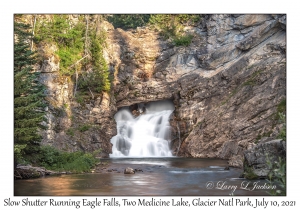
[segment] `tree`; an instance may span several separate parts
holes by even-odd
[[[148,23],[150,16],[149,14],[113,14],[115,15],[111,15],[107,16],[107,20],[112,23],[115,28],[130,29],[140,27],[145,25]]]
[[[30,156],[38,151],[41,137],[38,133],[39,128],[42,128],[41,123],[44,118],[44,109],[45,105],[43,101],[44,99],[44,87],[38,80],[38,73],[33,71],[33,65],[36,61],[35,60],[34,52],[30,50],[30,39],[32,35],[30,32],[30,26],[23,23],[17,22],[15,20],[14,25],[14,154],[15,162],[19,162],[27,156]]]

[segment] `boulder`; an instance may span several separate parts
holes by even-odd
[[[271,169],[269,165],[275,162],[275,161],[279,161],[279,158],[284,159],[285,159],[286,156],[285,141],[284,141],[280,139],[275,139],[277,140],[272,140],[267,142],[261,143],[260,143],[251,149],[244,151],[244,172],[246,179],[249,174],[254,178],[266,178],[268,175]]]
[[[135,170],[129,167],[128,167],[124,170],[124,174],[135,174]]]
[[[240,155],[235,155],[237,156],[232,156],[229,160],[228,162],[229,166],[235,167],[238,168],[242,168],[243,166],[243,157]]]

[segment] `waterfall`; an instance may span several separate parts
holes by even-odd
[[[138,111],[142,114],[135,118],[134,118],[129,109],[129,107],[124,107],[117,112],[114,117],[117,124],[117,135],[112,138],[111,142],[113,145],[111,157],[158,157],[173,156],[169,147],[170,133],[171,130],[169,122],[169,118],[173,111],[174,107],[171,101],[165,100],[164,101],[152,102],[146,104],[138,105]]]
[[[180,129],[178,121],[177,122],[177,126],[178,134],[179,142],[177,151],[176,156],[177,156],[180,149],[181,143],[180,133]]]

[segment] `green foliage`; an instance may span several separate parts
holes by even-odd
[[[255,142],[253,143],[258,144],[259,141],[262,137],[260,133],[256,138]]]
[[[82,57],[84,48],[84,42],[83,38],[84,36],[85,28],[83,23],[79,21],[76,25],[72,26],[72,25],[67,16],[68,15],[53,15],[53,19],[49,22],[43,21],[37,21],[35,36],[35,41],[37,42],[46,41],[44,42],[54,43],[58,46],[59,50],[55,53],[60,57],[60,72],[64,75],[74,75],[74,68],[69,67]]]
[[[183,36],[179,36],[174,38],[174,42],[176,46],[188,46],[191,42],[193,38],[193,36],[191,35],[181,35]]]
[[[260,76],[261,72],[262,74],[262,70],[257,70],[259,71],[254,72],[249,79],[242,84],[242,88],[244,86],[252,86],[256,85],[257,82],[256,81],[257,77]]]
[[[72,22],[67,15],[52,15],[52,21],[46,21],[42,19],[38,19],[36,26],[35,37],[35,41],[38,43],[43,42],[50,43],[54,43],[58,48],[55,55],[59,58],[60,66],[60,73],[64,76],[73,76],[76,70],[79,74],[78,87],[84,90],[96,92],[106,91],[110,91],[109,69],[103,55],[103,47],[105,46],[106,36],[105,31],[100,31],[93,24],[86,25],[87,23],[83,15],[79,15],[78,22],[76,23]],[[87,20],[92,16],[86,15]],[[80,59],[84,58],[84,60]]]
[[[146,25],[149,21],[150,15],[148,14],[115,14],[107,17],[107,21],[108,21],[113,24],[114,27],[117,28],[128,29],[132,29]]]
[[[76,102],[80,104],[81,105],[85,104],[84,103],[84,97],[82,95],[78,94],[76,94],[75,98]]]
[[[43,109],[45,106],[43,99],[44,95],[44,86],[38,82],[38,73],[34,72],[33,67],[36,61],[34,52],[31,52],[29,42],[31,37],[31,33],[27,32],[31,30],[30,26],[19,22],[14,21],[14,34],[15,38],[14,47],[14,150],[15,160],[18,162],[23,161],[25,156],[31,155],[38,151],[38,148],[41,137],[38,133],[38,130],[42,128],[41,123],[44,119],[44,113]]]
[[[110,90],[109,69],[103,55],[103,48],[105,44],[106,36],[105,32],[101,31],[98,35],[96,32],[92,32],[90,36],[91,40],[91,44],[90,48],[91,56],[92,71],[88,72],[83,72],[81,77],[78,82],[79,88],[87,90],[89,87],[91,91],[99,92],[104,91],[108,91]]]
[[[187,25],[192,25],[201,20],[201,15],[195,14],[158,14],[154,15],[151,15],[150,20],[149,18],[149,23],[161,32],[161,35],[166,39],[167,39],[171,38],[176,46],[187,46],[191,43],[193,36],[184,33],[183,31],[183,27]]]
[[[261,138],[262,139],[264,137],[270,137],[270,136],[272,132],[271,130],[267,132],[265,132],[262,134],[260,133],[256,138],[255,143],[257,144]]]
[[[282,139],[285,141],[286,141],[286,113],[285,115],[286,111],[286,100],[285,98],[280,101],[280,102],[277,106],[277,110],[275,116],[275,120],[279,123],[283,124],[283,126],[281,130],[280,131],[279,135],[276,137]]]
[[[73,128],[69,128],[66,132],[66,134],[70,136],[74,136],[75,135],[74,130]]]
[[[177,16],[176,14],[177,21],[181,23],[181,24],[188,25],[193,25],[201,20],[201,15],[199,14],[178,14]]]
[[[91,125],[87,124],[85,124],[81,126],[77,129],[81,132],[84,132],[90,129],[91,127]]]
[[[271,195],[286,195],[286,159],[283,159],[279,157],[278,161],[271,161],[270,158],[267,157],[267,164],[270,170],[270,172],[268,175],[268,181],[270,185],[277,184],[275,185],[280,187],[280,189],[275,189],[270,192]]]
[[[245,178],[250,180],[257,179],[258,177],[253,171],[253,169],[245,164],[244,165],[244,176]]]
[[[275,118],[276,120],[280,120],[280,114],[285,114],[286,112],[286,100],[284,97],[284,100],[283,98],[277,106],[277,110]]]
[[[286,141],[286,118],[285,114],[281,113],[278,114],[279,118],[279,122],[283,123],[283,126],[281,130],[280,131],[279,135],[276,137],[281,139],[285,141]]]
[[[59,171],[68,171],[77,173],[84,172],[89,172],[92,167],[94,167],[98,160],[99,159],[95,158],[95,154],[79,152],[72,152],[72,153],[60,151],[50,146],[43,146],[39,155],[39,159],[38,161],[40,165],[47,168],[47,169]]]

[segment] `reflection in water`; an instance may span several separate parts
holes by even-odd
[[[43,178],[27,180],[15,180],[15,195],[21,195],[26,196],[33,195],[37,196],[42,195],[60,196],[81,195],[150,195],[192,195],[196,196],[203,195],[230,195],[231,190],[217,189],[217,185],[223,184],[223,187],[230,186],[238,186],[233,195],[268,195],[265,190],[252,190],[254,191],[240,189],[241,184],[248,180],[238,178],[243,170],[232,168],[228,171],[223,169],[228,163],[224,160],[201,159],[167,158],[139,159],[128,158],[130,159],[107,159],[111,166],[123,169],[127,167],[140,168],[144,171],[131,175],[120,173],[106,173],[84,174],[79,174],[55,176]],[[208,181],[215,184],[212,189],[206,189]],[[259,179],[259,181],[262,185],[265,182]],[[253,186],[253,180],[249,185],[249,187]]]

